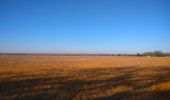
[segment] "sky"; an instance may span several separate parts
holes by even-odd
[[[0,0],[0,53],[139,53],[157,50],[161,50],[165,52],[170,52],[170,0]]]

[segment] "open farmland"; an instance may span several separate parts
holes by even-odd
[[[170,57],[143,57],[105,56],[47,56],[25,55],[0,55],[0,100],[11,99],[33,99],[37,100],[41,99],[68,100],[98,100],[113,99],[117,100],[121,99],[126,100],[170,100]]]

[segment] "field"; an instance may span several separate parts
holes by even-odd
[[[25,55],[0,55],[0,100],[13,99],[28,99],[40,100],[44,99],[53,100],[106,100],[104,99],[111,100],[170,100],[170,57],[144,57],[106,56],[47,56]]]

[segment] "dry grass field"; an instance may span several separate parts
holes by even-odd
[[[0,55],[0,100],[12,99],[31,100],[29,99],[40,100],[44,99],[53,100],[170,100],[170,57],[132,57],[100,56],[46,56],[24,55]]]

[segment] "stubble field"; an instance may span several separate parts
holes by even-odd
[[[114,100],[170,100],[170,57],[144,57],[106,56],[47,56],[25,55],[0,55],[0,100],[12,99],[19,99],[23,100],[28,99],[40,100],[44,99],[51,100]]]

